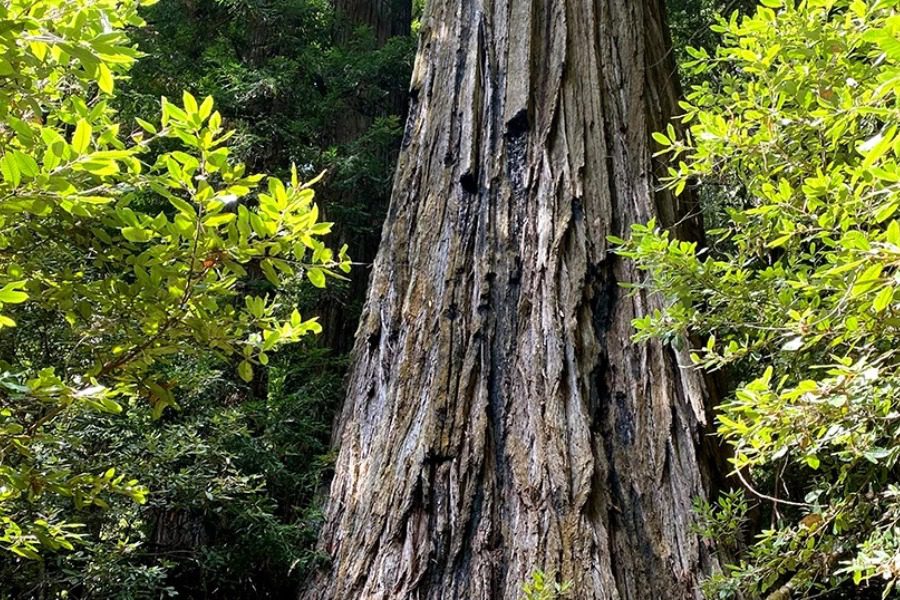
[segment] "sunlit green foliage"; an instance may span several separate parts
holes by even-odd
[[[296,162],[302,178],[328,169],[325,194],[329,218],[356,236],[379,232],[393,173],[393,154],[400,141],[402,102],[397,105],[395,96],[407,89],[415,42],[411,36],[395,36],[381,47],[372,31],[360,26],[345,43],[335,43],[334,34],[338,26],[331,0],[269,0],[265,2],[226,0],[163,0],[144,12],[149,26],[134,34],[140,48],[147,54],[118,103],[125,113],[141,116],[164,95],[172,96],[186,88],[198,96],[212,95],[227,124],[236,131],[233,148],[239,158],[258,170],[276,171]],[[341,129],[359,118],[373,119],[368,131],[348,138],[338,135]],[[340,194],[340,201],[327,201]]]
[[[710,232],[710,247],[672,240],[653,223],[637,226],[622,251],[650,274],[646,284],[669,299],[666,310],[637,321],[638,337],[660,336],[677,344],[700,338],[707,343],[693,349],[693,361],[702,368],[740,374],[747,382],[718,408],[719,432],[733,448],[735,473],[774,519],[737,561],[705,584],[710,597],[763,597],[785,585],[799,595],[836,588],[847,582],[880,582],[887,594],[900,576],[900,494],[897,468],[900,457],[900,304],[896,290],[900,282],[900,165],[900,16],[897,0],[765,0],[753,17],[722,20],[716,27],[724,43],[713,55],[702,49],[691,51],[694,60],[685,66],[698,75],[716,73],[691,91],[683,105],[687,136],[682,140],[673,128],[654,137],[674,165],[666,184],[680,193],[691,185],[720,186],[728,200],[722,228]]]
[[[570,596],[571,592],[571,583],[566,582],[560,583],[554,575],[538,570],[532,573],[528,581],[523,585],[522,592],[522,600],[561,600]]]
[[[210,97],[199,102],[186,92],[177,106],[163,98],[160,119],[133,127],[119,122],[109,104],[117,84],[138,56],[122,30],[143,24],[136,10],[147,0],[14,0],[0,5],[2,99],[0,117],[0,316],[4,338],[0,384],[0,548],[31,559],[45,550],[70,550],[82,539],[74,514],[91,506],[107,507],[111,493],[146,502],[147,491],[123,465],[111,463],[96,471],[78,471],[67,446],[73,421],[93,411],[111,414],[142,407],[154,418],[178,404],[179,382],[164,376],[174,366],[201,360],[235,364],[241,379],[252,380],[255,365],[266,365],[271,351],[321,328],[281,301],[277,291],[303,278],[320,288],[335,269],[349,270],[347,256],[334,254],[320,240],[331,224],[319,223],[311,189],[294,175],[289,182],[248,172],[244,165],[230,158],[226,131]],[[249,269],[260,272],[271,284],[271,294],[248,295],[243,288]]]

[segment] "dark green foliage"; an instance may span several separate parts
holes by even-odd
[[[729,15],[735,11],[746,14],[757,5],[757,0],[667,0],[667,6],[669,22],[676,62],[680,65],[691,59],[686,48],[703,48],[711,51],[718,45],[721,39],[720,34],[713,30],[712,26],[720,15]],[[686,84],[693,83],[693,78],[690,72],[681,72],[682,83]]]
[[[0,598],[120,598],[293,597],[297,585],[318,559],[314,550],[320,507],[326,489],[331,424],[339,407],[345,358],[309,344],[290,346],[253,363],[256,379],[250,384],[241,383],[232,366],[218,361],[172,361],[158,381],[171,380],[179,407],[164,409],[156,420],[146,402],[130,402],[119,415],[83,414],[60,420],[54,431],[69,465],[86,473],[103,473],[111,466],[123,466],[149,490],[145,506],[112,496],[107,509],[89,508],[74,515],[84,537],[70,552],[44,552],[41,562],[0,555]],[[287,172],[294,162],[305,180],[327,169],[318,202],[328,220],[339,222],[332,237],[352,241],[356,258],[374,254],[389,191],[414,43],[411,37],[399,36],[380,47],[371,31],[359,27],[342,47],[333,43],[335,24],[330,2],[324,0],[222,1],[165,0],[144,10],[149,26],[130,33],[147,55],[131,70],[132,79],[116,81],[118,121],[127,122],[159,113],[159,97],[181,98],[181,89],[214,96],[225,126],[238,131],[230,143],[233,159],[246,161],[249,171]],[[0,339],[0,360],[11,362],[15,356],[53,357],[72,344],[58,318],[26,303],[15,315],[20,325]],[[362,267],[355,274],[363,284],[346,285],[330,279],[326,297],[305,285],[286,290],[283,305],[313,317],[319,306],[336,306],[335,316],[323,318],[345,322],[343,346],[325,336],[331,347],[346,347],[346,330],[352,334],[367,272]],[[276,291],[259,269],[250,268],[240,284],[242,293],[263,296]],[[71,502],[43,502],[33,518],[71,512]],[[151,214],[172,208],[148,194],[131,205]]]
[[[111,463],[139,466],[142,482],[152,490],[148,504],[142,507],[126,502],[114,502],[108,511],[84,515],[88,529],[92,531],[91,542],[72,553],[49,555],[43,564],[30,561],[0,563],[0,575],[5,583],[0,598],[23,598],[39,591],[52,597],[67,589],[71,597],[127,599],[171,595],[192,598],[217,597],[289,597],[317,558],[313,549],[317,532],[321,474],[328,464],[328,433],[339,396],[341,364],[332,360],[316,360],[314,351],[300,354],[295,347],[274,358],[270,366],[268,398],[251,398],[249,389],[222,372],[213,369],[169,374],[197,392],[182,399],[182,409],[155,421],[139,406],[118,417],[91,418],[72,424],[72,449],[87,470],[101,470]]]
[[[342,197],[340,204],[329,206],[329,218],[358,233],[380,228],[381,213],[371,213],[372,204],[385,204],[393,170],[392,152],[399,140],[401,125],[397,115],[404,107],[395,97],[406,88],[412,63],[413,37],[395,37],[380,49],[372,32],[360,27],[344,47],[334,45],[335,18],[329,0],[163,0],[147,11],[148,28],[137,33],[138,45],[149,55],[139,63],[121,106],[123,113],[141,115],[162,96],[184,88],[198,95],[213,95],[228,125],[238,131],[234,144],[240,157],[255,169],[282,169],[293,162],[301,169],[301,178],[328,169],[326,184],[330,198]],[[376,121],[365,133],[341,140],[340,125],[358,115]]]

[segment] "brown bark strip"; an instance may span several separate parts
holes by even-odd
[[[333,563],[305,594],[308,599],[514,599],[532,570],[554,571],[574,584],[575,599],[673,599],[699,597],[694,584],[711,560],[690,528],[692,499],[708,492],[707,460],[701,455],[704,382],[677,367],[675,355],[658,344],[632,344],[631,320],[656,308],[654,298],[623,295],[617,284],[640,277],[629,264],[610,255],[606,239],[656,215],[671,225],[686,211],[673,197],[654,193],[651,131],[663,128],[675,108],[676,91],[660,0],[430,0],[412,84],[413,101],[390,209],[360,329],[338,439],[340,449],[321,546]]]

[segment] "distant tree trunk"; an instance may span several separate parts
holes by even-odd
[[[676,353],[658,344],[632,344],[632,320],[656,308],[655,298],[623,294],[618,283],[640,279],[630,264],[611,255],[607,237],[654,216],[686,236],[697,223],[684,217],[687,208],[666,193],[655,193],[652,131],[662,129],[677,106],[662,0],[429,0],[411,87],[413,99],[391,204],[356,345],[347,398],[336,441],[341,446],[320,546],[332,563],[305,593],[311,599],[514,600],[531,572],[539,568],[573,584],[573,599],[676,599],[700,597],[695,585],[714,560],[690,528],[692,498],[708,495],[714,475],[704,438],[706,385],[695,372],[679,370]]]
[[[411,35],[412,0],[333,0],[336,17],[335,42],[338,46],[348,47],[352,45],[355,29],[366,26],[373,32],[378,47],[382,47],[393,37]],[[325,329],[319,343],[337,354],[344,354],[352,348],[359,307],[365,296],[370,272],[370,268],[360,267],[351,274],[348,288],[336,298],[328,298],[320,311]],[[365,112],[354,107],[351,98],[348,102],[348,109],[334,125],[331,143],[340,146],[348,145],[365,135],[377,117],[396,115],[403,120],[408,102],[407,92],[401,85],[396,89],[385,89],[387,95],[383,112]],[[365,265],[373,263],[378,247],[380,229],[376,222],[365,232],[347,231],[337,219],[335,234],[342,244],[347,242],[352,260]],[[330,206],[358,202],[361,198],[351,198],[359,189],[329,195],[327,186],[322,195],[324,216],[329,219]],[[380,218],[386,210],[389,198],[385,196],[366,196],[370,212]],[[386,172],[390,171],[397,157],[397,148],[392,148],[377,158],[384,163]]]
[[[391,37],[405,35],[409,35],[412,15],[412,0],[334,0],[334,5],[339,21],[339,42],[346,42],[352,34],[354,28],[361,25],[371,27],[380,45],[384,45]]]

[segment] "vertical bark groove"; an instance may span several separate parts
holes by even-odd
[[[655,215],[671,225],[687,211],[674,198],[655,192],[650,132],[665,126],[677,98],[660,0],[429,0],[412,81],[412,103],[391,204],[357,340],[347,400],[338,430],[339,455],[321,545],[333,563],[305,594],[308,599],[513,599],[532,570],[554,571],[573,584],[577,599],[695,599],[695,576],[710,566],[705,549],[690,529],[690,502],[708,491],[708,466],[702,451],[704,381],[678,368],[676,356],[658,344],[636,345],[630,341],[632,319],[656,308],[652,298],[620,294],[617,283],[638,278],[630,265],[610,255],[606,238]],[[689,219],[678,230],[689,234]]]

